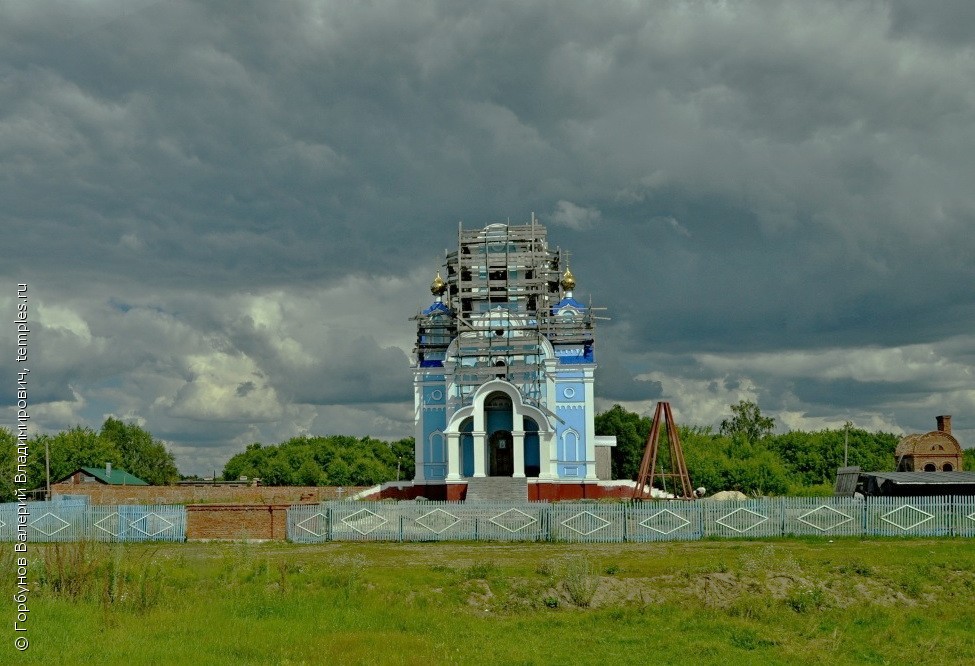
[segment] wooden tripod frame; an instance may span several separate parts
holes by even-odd
[[[657,403],[650,431],[648,435],[636,485],[631,499],[645,499],[650,497],[653,481],[659,478],[665,483],[667,478],[674,479],[674,494],[677,499],[694,499],[694,494],[676,427],[672,414],[669,402],[661,401]],[[658,470],[657,463],[659,447],[660,426],[662,418],[665,422],[669,445],[672,470],[666,473]]]

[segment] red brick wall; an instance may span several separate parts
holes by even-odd
[[[383,489],[377,493],[363,499],[375,500],[382,499],[411,500],[422,497],[428,500],[442,501],[446,500],[453,501],[465,501],[467,487],[466,483],[452,483],[450,484],[442,484],[407,486],[401,488],[393,487]]]
[[[286,532],[288,504],[274,505],[191,505],[187,506],[187,540],[204,539],[228,540],[265,539],[284,540],[287,536]]]
[[[626,499],[632,496],[633,488],[625,486],[602,486],[594,484],[570,483],[553,483],[543,484],[528,484],[528,500],[533,501],[554,501],[592,499]]]
[[[206,504],[213,503],[236,504],[288,504],[311,503],[340,498],[336,487],[252,486],[200,485],[188,486],[111,486],[98,483],[79,484],[54,484],[51,492],[63,494],[89,495],[92,504]],[[359,487],[345,487],[340,497],[346,498],[363,489]]]
[[[572,483],[529,483],[528,488],[528,501],[550,501],[592,499],[627,499],[631,497],[633,490],[630,486],[602,486],[594,484]],[[368,497],[367,499],[384,499],[411,500],[421,496],[429,500],[438,500],[461,501],[466,499],[466,484],[461,483],[409,486],[402,488],[391,487],[382,490],[380,494]]]

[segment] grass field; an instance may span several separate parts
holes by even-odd
[[[460,543],[332,543],[310,546],[283,544],[66,544],[35,548],[28,651],[15,654],[12,630],[0,656],[3,663],[83,664],[428,664],[451,663],[557,664],[975,664],[975,541],[955,539],[784,539],[600,545]]]

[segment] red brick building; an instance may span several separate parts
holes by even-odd
[[[951,433],[951,415],[937,416],[937,429],[925,434],[910,434],[901,439],[895,451],[897,462],[897,470],[902,472],[919,471],[942,472],[963,471],[963,455],[961,446]]]

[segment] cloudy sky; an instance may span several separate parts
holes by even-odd
[[[666,397],[680,423],[717,424],[739,398],[755,400],[785,430],[855,425],[898,432],[928,431],[938,414],[951,413],[963,446],[975,445],[975,4],[968,2],[459,2],[4,0],[0,4],[0,223],[3,234],[0,307],[7,315],[0,416],[13,425],[15,284],[29,284],[31,423],[42,432],[101,423],[108,414],[138,422],[170,444],[184,473],[207,473],[251,441],[277,442],[294,435],[339,433],[397,438],[411,434],[411,315],[430,301],[428,286],[458,228],[538,216],[555,244],[571,251],[580,296],[608,309],[599,334],[597,389],[603,409],[617,402],[644,413]]]

